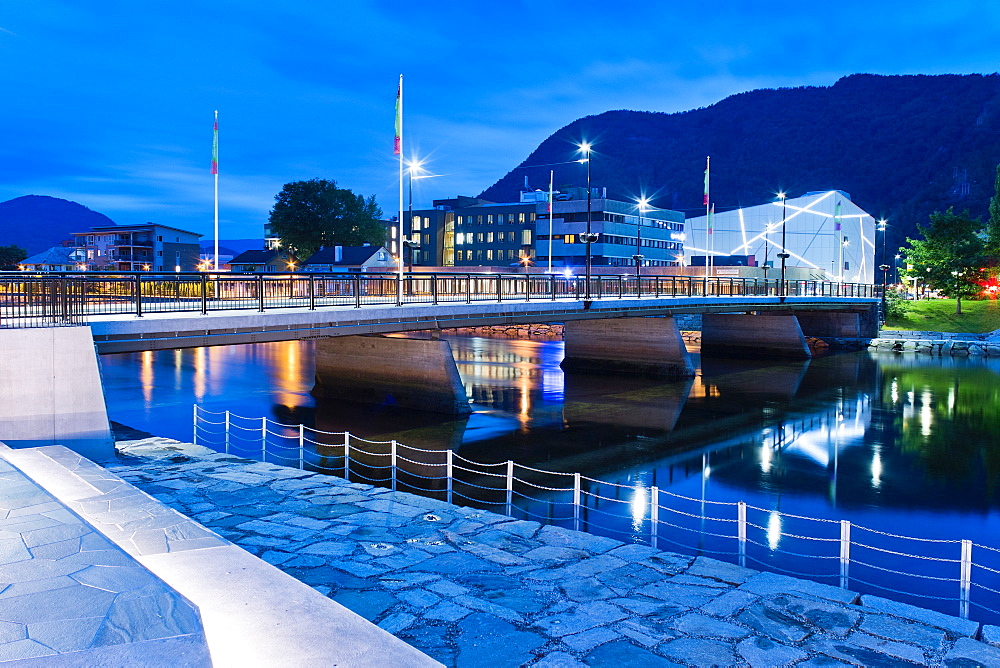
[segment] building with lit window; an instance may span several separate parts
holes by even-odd
[[[198,269],[200,248],[199,240],[202,235],[172,227],[153,223],[136,225],[115,225],[95,227],[87,232],[73,233],[74,245],[86,253],[86,269],[93,270],[134,271],[194,271]]]
[[[762,268],[766,277],[776,278],[782,251],[782,228],[784,219],[784,237],[788,255],[786,266],[806,269],[812,279],[839,280],[858,283],[872,283],[875,275],[874,267],[876,222],[873,217],[851,201],[847,193],[837,190],[806,193],[801,196],[758,205],[714,214],[710,235],[706,216],[687,219],[688,233],[685,246],[688,264],[704,266],[707,254],[710,266],[719,267],[736,264],[731,258],[746,257],[746,265]]]

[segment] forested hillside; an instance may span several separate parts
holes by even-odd
[[[676,114],[616,110],[580,119],[555,132],[511,172],[480,195],[495,202],[516,199],[527,175],[531,188],[548,188],[549,169],[556,169],[555,184],[585,185],[585,165],[573,164],[535,167],[574,159],[574,144],[584,139],[593,143],[592,184],[608,188],[608,195],[628,200],[642,192],[654,196],[653,205],[682,210],[691,217],[702,212],[704,158],[712,156],[711,191],[718,210],[767,202],[781,189],[793,196],[816,190],[841,189],[871,214],[891,219],[890,248],[896,247],[936,210],[969,208],[974,216],[986,216],[1000,157],[1000,79],[998,75],[885,76],[860,74],[843,78],[832,86],[752,91],[730,97],[706,108]]]

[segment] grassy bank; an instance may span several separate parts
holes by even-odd
[[[962,315],[955,315],[956,303],[954,299],[932,299],[906,302],[908,308],[905,317],[888,320],[884,329],[891,330],[912,330],[963,333],[985,333],[1000,329],[1000,309],[996,300],[962,301]]]

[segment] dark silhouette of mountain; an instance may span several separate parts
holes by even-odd
[[[703,179],[706,156],[711,156],[711,194],[717,211],[771,201],[781,189],[794,197],[809,191],[839,189],[849,193],[853,201],[877,218],[885,215],[890,221],[889,250],[894,251],[934,210],[967,209],[985,219],[1000,160],[1000,75],[887,76],[859,74],[840,79],[833,86],[750,91],[727,98],[709,107],[680,113],[613,111],[576,120],[551,135],[518,166],[479,196],[494,201],[515,201],[527,175],[531,188],[547,189],[550,169],[555,169],[555,184],[586,185],[585,164],[555,164],[579,158],[575,145],[585,139],[593,144],[592,186],[607,188],[610,197],[629,200],[643,193],[654,198],[652,205],[684,211],[689,216],[702,215]]]
[[[73,233],[86,231],[95,226],[115,225],[116,223],[106,216],[75,202],[48,196],[27,195],[0,203],[0,246],[13,244],[25,248],[29,256],[61,244],[63,240],[69,239]]]

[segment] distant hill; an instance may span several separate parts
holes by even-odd
[[[48,196],[27,195],[0,203],[0,246],[14,244],[25,248],[29,256],[58,245],[74,233],[84,231],[96,226],[116,225],[110,218],[75,202]]]
[[[890,218],[889,249],[897,248],[933,211],[956,207],[986,217],[1000,159],[1000,77],[996,75],[885,76],[860,74],[839,79],[833,86],[751,91],[729,97],[707,108],[678,113],[612,111],[576,120],[548,137],[517,167],[480,195],[492,201],[515,201],[527,175],[532,188],[547,189],[550,168],[555,170],[555,184],[585,185],[585,165],[558,163],[576,159],[575,144],[585,139],[593,143],[592,186],[607,187],[609,196],[628,200],[642,193],[652,196],[654,206],[683,210],[689,216],[702,215],[703,177],[706,156],[712,156],[711,190],[717,211],[770,201],[780,189],[795,197],[809,191],[841,189],[872,215]]]
[[[260,239],[219,239],[220,251],[220,255],[237,255],[248,250],[260,250],[264,248],[264,241],[261,237]],[[210,239],[207,240],[203,238],[200,243],[202,253],[210,252],[214,252],[214,240]]]

